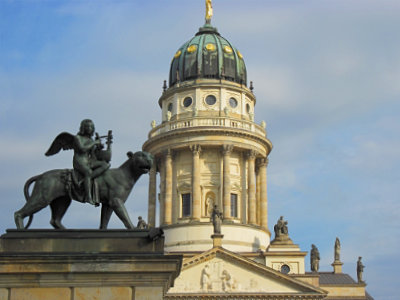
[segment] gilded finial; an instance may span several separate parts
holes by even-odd
[[[206,0],[206,15],[205,20],[206,18],[206,24],[211,24],[211,19],[213,14],[212,1],[213,0]]]

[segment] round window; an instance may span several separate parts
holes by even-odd
[[[184,108],[185,107],[189,107],[192,103],[192,98],[190,97],[186,97],[183,101]]]
[[[289,266],[285,264],[286,265],[282,265],[281,268],[281,273],[286,274],[288,274],[290,272],[290,268]]]
[[[247,113],[250,113],[250,105],[248,104],[246,104],[246,109]]]
[[[236,108],[238,104],[237,100],[235,98],[231,97],[229,100],[229,103],[232,108]]]
[[[214,105],[216,102],[216,97],[213,95],[208,95],[205,100],[208,105]]]
[[[174,104],[170,103],[169,102],[167,110],[170,112],[172,112],[173,106],[173,105]]]

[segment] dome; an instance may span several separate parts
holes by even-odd
[[[169,78],[169,86],[171,87],[178,82],[200,78],[210,78],[223,79],[246,85],[247,87],[247,76],[246,69],[242,54],[228,41],[219,34],[217,29],[206,23],[194,37],[181,46],[175,54],[171,64]]]

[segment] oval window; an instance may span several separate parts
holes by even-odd
[[[183,102],[183,106],[185,107],[189,107],[192,103],[192,99],[191,97],[187,97],[185,98],[184,98]]]
[[[290,268],[289,266],[285,264],[286,265],[282,265],[281,269],[281,273],[286,274],[288,274],[290,272]]]
[[[232,108],[236,108],[238,104],[237,100],[235,98],[231,97],[229,100],[229,103]]]
[[[250,105],[248,104],[246,104],[246,109],[247,113],[250,113]]]
[[[205,100],[208,105],[214,105],[216,102],[216,97],[213,95],[208,95]]]
[[[167,110],[170,112],[172,112],[173,106],[173,105],[174,104],[170,103],[169,102]]]

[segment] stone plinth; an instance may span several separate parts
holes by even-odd
[[[214,233],[211,237],[213,240],[213,245],[214,249],[216,247],[222,247],[222,240],[224,235],[216,233]]]
[[[9,230],[0,239],[0,300],[44,300],[48,299],[67,300],[93,299],[100,300],[163,299],[163,295],[173,283],[180,271],[182,260],[180,255],[163,255],[164,238],[153,231],[145,230],[42,230]]]
[[[342,273],[342,267],[343,263],[341,261],[337,260],[335,260],[331,265],[333,266],[334,272],[335,274],[339,274]]]

